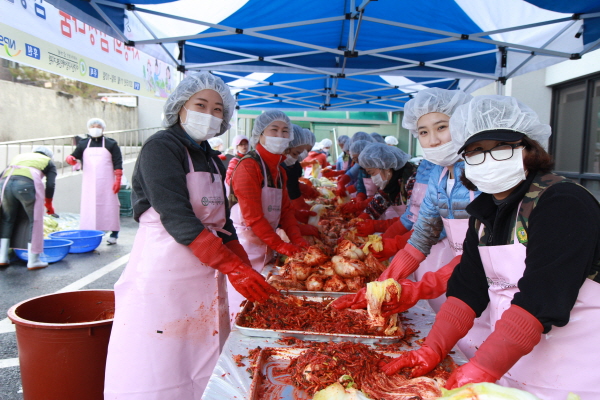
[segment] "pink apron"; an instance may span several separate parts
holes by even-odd
[[[410,207],[411,215],[407,216],[410,221],[414,224],[417,221],[420,208],[420,206],[427,192],[428,184],[415,182],[413,188],[411,196],[408,203]]]
[[[13,173],[14,169],[27,168],[30,170],[35,189],[35,201],[33,209],[33,221],[30,221],[31,225],[31,249],[32,253],[39,254],[43,253],[44,248],[43,235],[44,202],[45,196],[45,188],[42,180],[43,174],[39,169],[31,167],[27,167],[15,165],[11,165],[6,167],[11,169],[5,180],[0,197],[0,207],[4,196],[5,187]]]
[[[525,390],[545,400],[565,400],[570,391],[585,399],[600,399],[598,363],[597,336],[600,331],[600,284],[589,279],[585,279],[570,315],[570,322],[565,327],[552,327],[551,331],[542,335],[541,340],[531,353],[523,357],[498,381],[499,385]],[[510,307],[513,297],[519,290],[517,284],[525,271],[526,247],[520,243],[515,235],[514,244],[498,246],[479,246],[479,252],[488,281],[490,302],[487,308],[491,324],[488,330],[488,335],[494,330],[495,324],[500,318],[503,312]]]
[[[120,231],[120,218],[119,220],[120,207],[118,196],[112,190],[115,179],[114,170],[111,153],[105,147],[105,139],[103,136],[102,141],[102,147],[90,147],[91,137],[86,148],[83,153],[83,180],[82,184],[80,229],[91,230]]]
[[[375,195],[378,191],[378,187],[373,183],[371,178],[363,178],[363,182],[366,190],[366,193],[367,197],[371,197]]]
[[[150,400],[179,399],[200,400],[230,330],[226,289],[226,277],[214,269],[200,262],[187,246],[177,243],[165,229],[157,212],[151,208],[142,214],[128,265],[115,286],[116,312],[109,344],[106,372],[105,399]],[[186,176],[190,202],[197,218],[214,233],[223,230],[226,220],[221,175],[208,172],[195,172],[188,152],[190,171]]]
[[[246,226],[242,216],[239,204],[235,204],[231,210],[231,217],[239,240],[247,253],[253,268],[260,273],[267,262],[271,260],[273,256],[273,252],[259,237],[255,235],[250,227]],[[263,186],[261,190],[261,196],[262,208],[264,216],[275,231],[278,227],[281,214],[282,197],[283,191],[282,189],[268,187],[266,171],[267,167],[261,159],[263,170]],[[228,290],[230,314],[233,318],[240,311],[240,304],[245,298],[235,290],[235,289],[228,281]],[[273,181],[279,180],[281,186],[283,182],[279,174]]]

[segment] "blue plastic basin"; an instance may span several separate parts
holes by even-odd
[[[104,231],[92,230],[72,230],[68,231],[61,231],[50,233],[49,237],[53,239],[65,239],[73,241],[69,253],[83,253],[95,250],[100,244],[104,235]]]
[[[57,262],[61,260],[68,254],[73,241],[64,239],[44,239],[44,248],[43,252],[40,256],[41,261],[49,263]],[[13,249],[18,257],[24,261],[28,261],[28,251],[24,249]]]

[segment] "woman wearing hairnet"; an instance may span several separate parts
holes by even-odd
[[[304,165],[311,164],[305,168],[305,176],[310,176],[312,169],[312,164],[317,163],[321,166],[321,169],[324,169],[329,166],[327,159],[329,153],[328,152],[332,144],[331,139],[324,139],[320,142],[316,143],[313,147],[308,153],[303,162]]]
[[[236,103],[225,83],[219,78],[207,73],[198,73],[184,78],[169,97],[164,107],[166,129],[151,136],[145,143],[137,160],[133,177],[134,218],[140,223],[128,264],[115,286],[116,309],[108,351],[105,387],[105,399],[200,399],[202,395],[230,329],[225,278],[250,301],[263,301],[276,292],[251,266],[246,253],[238,241],[229,213],[223,185],[225,171],[216,153],[208,144],[207,140],[226,131]]]
[[[350,167],[351,159],[349,152],[345,150],[344,146],[350,139],[350,137],[346,135],[340,135],[337,139],[338,145],[342,151],[342,154],[338,158],[336,162],[336,171],[346,171]]]
[[[309,216],[317,216],[316,212],[310,211],[310,207],[305,201],[305,194],[309,190],[315,193],[314,198],[319,197],[319,192],[313,188],[299,181],[303,173],[300,163],[314,143],[314,135],[309,131],[304,129],[292,123],[294,138],[289,144],[285,154],[286,156],[281,165],[285,170],[287,178],[287,190],[289,195],[296,219],[300,222],[299,226],[302,236],[319,236],[319,231],[315,226],[307,225]],[[307,186],[307,189],[302,189],[301,185]]]
[[[52,203],[57,173],[56,167],[52,160],[53,152],[43,146],[38,146],[30,153],[22,153],[13,158],[0,177],[1,198],[0,241],[0,266],[9,265],[9,253],[11,238],[19,228],[19,211],[24,210],[27,219],[22,221],[27,230],[28,256],[27,269],[32,270],[44,268],[49,264],[40,259],[44,246],[43,238],[44,234],[43,229],[44,207],[46,207],[47,213],[53,215],[54,211]],[[46,182],[45,189],[42,179],[45,175]]]
[[[418,138],[424,152],[425,158],[418,170],[408,210],[413,216],[405,215],[388,228],[383,222],[377,226],[366,221],[358,226],[357,230],[364,234],[377,230],[385,230],[382,252],[373,252],[376,257],[385,259],[394,256],[390,267],[379,279],[394,278],[402,284],[403,294],[394,307],[400,312],[414,306],[419,299],[427,299],[434,310],[438,311],[445,298],[446,284],[454,268],[459,261],[468,224],[468,214],[464,209],[480,193],[468,190],[459,180],[464,172],[464,163],[456,153],[449,128],[449,119],[457,107],[470,101],[472,97],[460,91],[434,88],[421,91],[405,105],[403,126]],[[473,356],[476,346],[484,339],[476,334],[486,326],[478,323],[467,338],[460,342],[459,346],[468,357]],[[361,308],[366,306],[363,293],[356,294],[340,300],[335,306]],[[406,279],[413,271],[416,283]]]
[[[227,155],[223,154],[224,150],[224,143],[222,139],[218,137],[215,137],[208,140],[208,141],[212,149],[221,153],[217,155],[221,161],[225,161],[226,160],[226,156]]]
[[[337,184],[336,195],[342,197],[349,193],[356,193],[356,186],[355,186],[359,179],[359,175],[360,167],[357,162],[353,161],[345,173],[338,178]],[[369,142],[376,142],[368,133],[359,131],[354,134],[350,140],[345,143],[344,150],[349,153],[352,143],[361,140]]]
[[[406,354],[383,368],[389,375],[405,367],[412,367],[413,377],[430,371],[470,329],[475,318],[487,308],[490,325],[487,337],[470,361],[453,372],[446,384],[448,389],[474,382],[493,382],[527,391],[544,400],[564,400],[571,391],[585,399],[600,398],[597,363],[600,353],[596,344],[600,323],[599,259],[600,255],[600,206],[592,194],[574,182],[550,172],[553,161],[540,144],[547,140],[551,132],[550,127],[540,122],[535,112],[512,97],[498,96],[481,96],[457,109],[450,122],[456,147],[466,161],[464,181],[467,186],[477,186],[483,193],[466,208],[471,215],[462,258],[448,282],[447,300],[439,311],[431,331],[420,349]]]
[[[232,175],[231,188],[232,219],[241,243],[248,254],[252,266],[256,271],[260,272],[273,255],[272,250],[290,257],[301,251],[303,247],[308,247],[308,243],[302,238],[286,188],[287,180],[284,169],[280,166],[290,142],[294,139],[291,123],[286,114],[277,110],[269,110],[258,116],[255,120],[250,143],[253,148],[238,164]],[[229,294],[230,311],[238,313],[242,297],[232,290]],[[284,230],[292,243],[285,243],[275,231],[279,226]]]
[[[374,139],[375,142],[381,143],[385,143],[385,139],[379,134],[375,132],[373,132],[369,135]]]
[[[396,137],[392,136],[386,136],[384,140],[386,144],[387,144],[390,146],[397,146],[399,143]]]
[[[104,136],[103,133],[106,128],[105,122],[99,118],[92,118],[87,123],[89,137],[80,141],[71,155],[67,156],[66,162],[71,165],[76,165],[78,158],[82,163],[83,173],[80,212],[81,216],[80,223],[80,229],[89,230],[95,230],[112,231],[107,240],[109,245],[116,244],[120,227],[120,204],[118,198],[118,194],[121,184],[122,172],[122,157],[120,149],[116,140]]]
[[[371,178],[365,170],[365,169],[360,166],[358,162],[359,157],[364,148],[373,143],[365,140],[358,140],[351,143],[349,152],[352,161],[359,167],[356,182],[348,191],[352,193],[356,193],[355,197],[349,202],[343,205],[341,209],[342,213],[358,213],[362,212],[372,199],[375,194],[378,190],[378,188],[373,182]]]

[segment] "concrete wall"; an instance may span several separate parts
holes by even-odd
[[[77,172],[70,175],[59,176],[56,181],[56,188],[53,203],[56,213],[60,215],[61,212],[80,213],[81,186],[83,177],[82,172]],[[131,182],[132,175],[136,160],[128,160],[123,162],[123,172],[125,177]]]
[[[162,125],[163,111],[163,107],[166,100],[161,100],[153,99],[142,97],[138,97],[138,126],[141,128],[159,127]]]
[[[57,91],[0,80],[0,141],[10,141],[87,133],[86,124],[89,118],[99,117],[105,120],[107,125],[107,130],[137,129],[138,125],[138,110],[133,108],[62,94]]]

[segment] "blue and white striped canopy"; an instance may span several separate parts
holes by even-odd
[[[91,25],[177,66],[182,71],[209,70],[221,76],[235,90],[240,108],[324,109],[347,110],[399,110],[411,94],[426,87],[460,88],[471,91],[495,81],[500,81],[568,59],[577,59],[600,45],[600,0],[325,0],[286,1],[282,0],[134,0],[132,4],[125,0],[47,0],[52,4]]]

